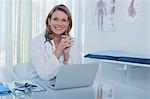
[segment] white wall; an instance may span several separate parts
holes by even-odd
[[[93,30],[93,23],[90,22],[91,19],[91,15],[95,14],[91,11],[91,9],[93,6],[93,0],[89,0],[85,2],[85,18],[84,43],[84,51],[82,52],[87,53],[92,51],[96,51],[106,49],[116,49],[125,50],[132,53],[142,55],[150,55],[150,29],[147,28],[150,26],[150,20],[148,16],[150,12],[148,10],[148,5],[150,2],[149,0],[142,0],[141,5],[142,3],[141,10],[141,17],[139,22],[135,23],[130,23],[125,21],[125,8],[124,10],[125,4],[126,2],[123,0],[116,0],[116,14],[115,18],[116,28],[114,32],[105,32]],[[91,12],[93,13],[90,13]]]
[[[148,42],[149,46],[149,54],[150,52],[150,10],[146,10],[148,11],[148,18],[147,16],[148,23],[147,28],[148,26],[148,32],[149,44]],[[148,4],[148,9],[150,9],[150,0],[148,0],[147,6]]]
[[[150,6],[150,0],[141,0],[141,15],[140,20],[136,23],[131,23],[126,21],[125,18],[125,11],[124,7],[127,0],[116,0],[116,12],[115,19],[116,27],[115,31],[110,32],[104,32],[96,30],[93,29],[95,29],[92,14],[93,16],[94,12],[90,10],[94,7],[93,1],[95,0],[87,0],[83,5],[83,17],[84,25],[82,37],[83,39],[83,55],[84,55],[90,52],[97,51],[105,49],[113,49],[124,50],[134,54],[150,56],[150,10],[149,12]],[[148,88],[150,80],[150,69],[144,68],[129,68],[129,70],[127,70],[127,83],[129,83],[136,86],[141,87],[145,89],[150,89],[150,87]],[[113,81],[121,82],[123,78],[124,74],[120,71],[121,72],[114,70],[120,65],[116,64],[103,64],[103,65],[100,72],[101,73],[103,78],[102,79],[115,80]],[[83,62],[93,62],[85,59],[84,58]],[[101,79],[101,77],[100,78],[97,79]]]
[[[148,37],[150,38],[150,11],[148,13],[148,20],[149,18],[148,23],[149,31],[148,29],[149,35]],[[150,67],[149,69],[149,83],[150,81]],[[150,9],[150,3],[148,3],[148,9]],[[149,50],[150,48],[150,39],[149,40]],[[149,84],[149,88],[150,90],[150,86]],[[148,1],[150,2],[149,0]],[[149,52],[150,54],[150,51]]]

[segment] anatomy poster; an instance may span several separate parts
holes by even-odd
[[[133,23],[140,22],[141,16],[141,0],[125,0],[125,10],[124,8],[125,12],[125,20],[126,22]]]
[[[116,0],[95,0],[95,2],[93,4],[92,11],[93,9],[92,14],[93,12],[92,16],[93,14],[92,18],[94,25],[94,29],[100,31],[115,31],[115,25],[116,27],[115,22],[115,15],[116,11],[115,13],[116,7]]]

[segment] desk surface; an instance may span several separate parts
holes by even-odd
[[[45,91],[39,92],[35,92],[30,95],[23,95],[18,97],[17,95],[16,97],[12,94],[0,96],[2,97],[0,99],[150,99],[150,92],[147,91],[142,89],[137,88],[127,85],[120,84],[116,84],[101,82],[96,82],[90,87],[86,87],[70,89],[62,90],[53,90],[51,89],[46,85],[42,82],[41,81],[42,86],[47,90]]]

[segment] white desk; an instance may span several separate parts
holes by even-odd
[[[20,98],[14,97],[13,94],[7,95],[2,95],[0,99],[150,99],[150,92],[148,92],[144,90],[130,86],[126,85],[112,83],[100,82],[95,82],[92,87],[87,87],[71,89],[61,90],[53,90],[48,87],[45,85],[42,86],[46,89],[46,91],[40,92],[36,92],[34,93],[30,96],[28,96]],[[103,85],[101,88],[100,85],[103,84]],[[110,91],[111,89],[111,93],[110,95]],[[101,96],[102,98],[98,97]],[[45,83],[40,83],[43,84]],[[99,89],[99,94],[98,92]]]
[[[99,87],[99,90],[102,89],[102,91],[101,93],[103,94],[101,96],[103,97],[99,99],[150,99],[150,92],[148,92],[142,89],[131,86],[124,84],[115,83],[107,82],[100,82],[99,84],[103,86]],[[94,88],[98,88],[98,82],[94,82],[97,84],[95,84]]]
[[[46,91],[36,92],[31,93],[33,94],[25,95],[23,94],[15,96],[13,93],[6,95],[2,95],[0,99],[94,99],[95,97],[94,91],[92,86],[90,87],[74,88],[74,89],[58,90],[53,90],[47,86],[45,82],[41,81],[39,82],[41,86],[45,89],[46,89]]]

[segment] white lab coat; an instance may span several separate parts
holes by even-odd
[[[51,40],[51,43],[47,41],[48,42],[44,43],[46,39],[45,40],[44,34],[42,34],[38,36],[32,40],[31,47],[31,59],[34,69],[33,67],[34,71],[31,73],[36,73],[33,75],[36,75],[45,80],[50,80],[54,78],[56,76],[58,68],[62,65],[62,62],[63,58],[61,55],[60,60],[57,59],[53,53],[55,49],[55,46],[53,40]],[[75,44],[71,47],[70,51],[69,64],[74,64],[79,63],[78,57],[76,56],[78,55],[76,50],[78,48],[74,47],[77,45]]]

